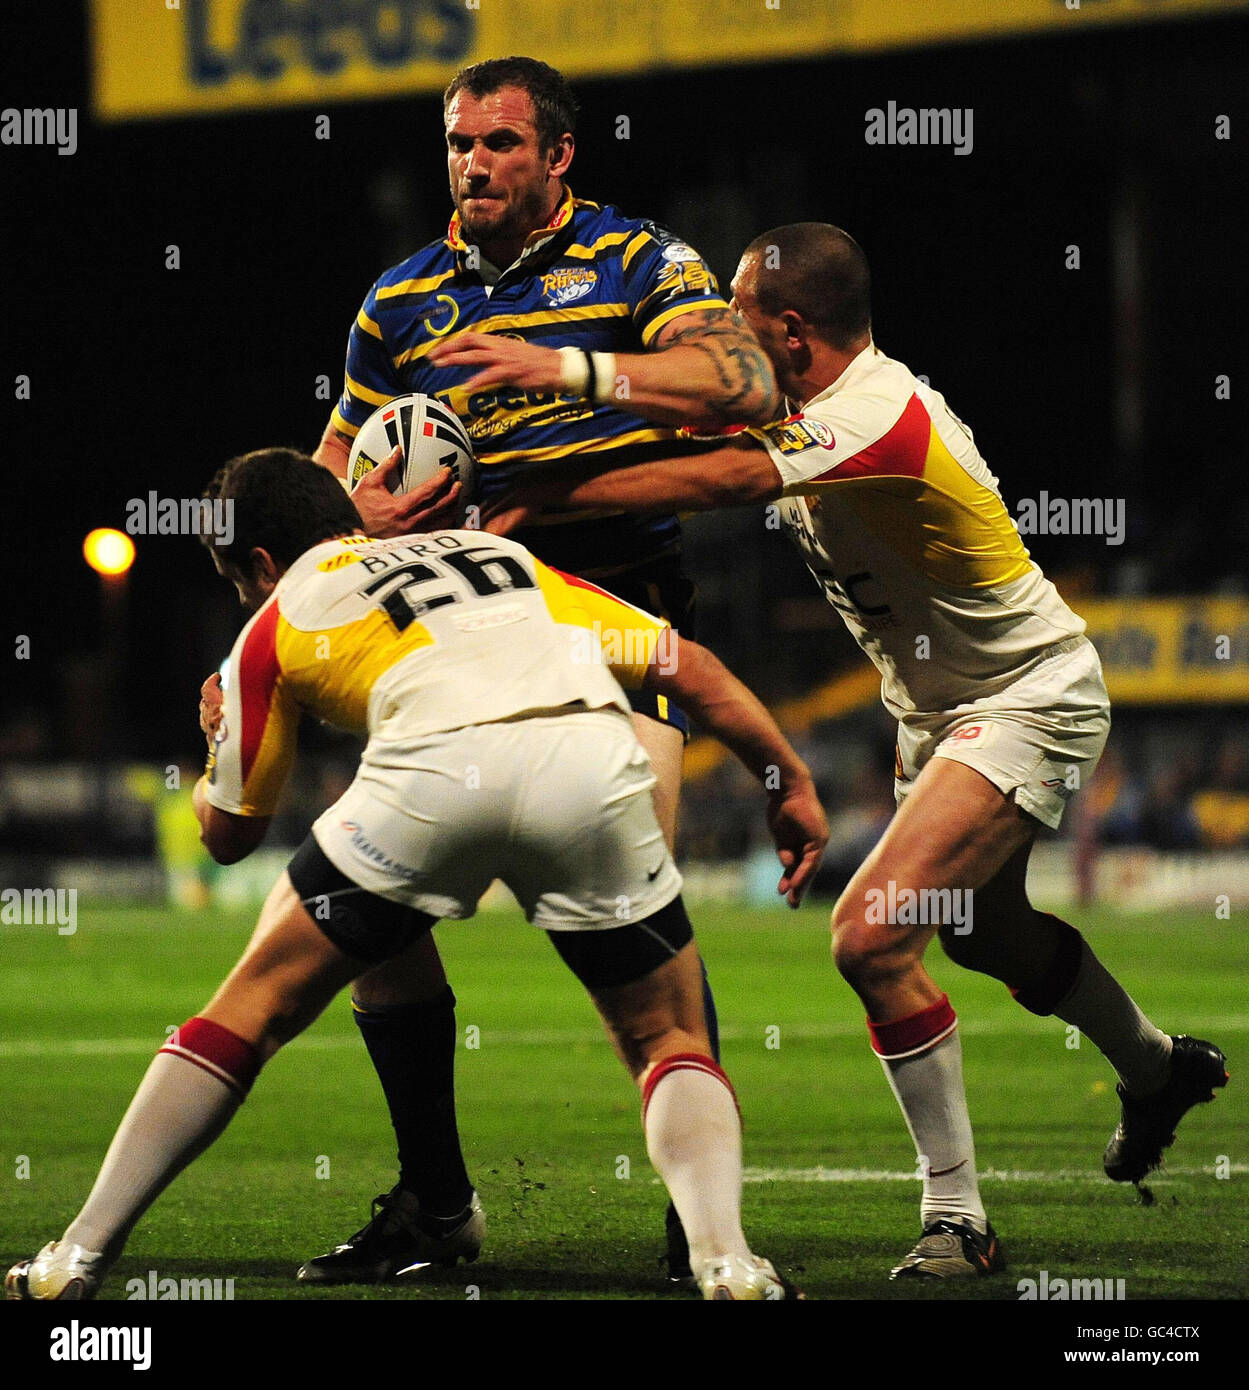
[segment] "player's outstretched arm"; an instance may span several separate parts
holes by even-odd
[[[507,386],[530,390],[578,394],[663,424],[687,424],[713,428],[735,423],[766,424],[782,413],[783,403],[770,362],[741,315],[725,306],[687,311],[664,326],[646,353],[596,354],[587,366],[584,353],[573,352],[570,359],[557,349],[493,334],[463,331],[432,349],[428,359],[438,367],[476,367],[476,373],[459,387],[468,392]]]
[[[644,678],[644,687],[662,693],[690,712],[696,721],[726,745],[762,783],[768,795],[768,822],[783,870],[777,890],[796,908],[819,866],[828,837],[828,825],[810,772],[757,697],[708,650],[668,629]]]
[[[617,379],[623,378],[628,392],[626,408],[660,422],[715,428],[736,424],[766,425],[783,413],[784,403],[770,362],[742,315],[732,308],[693,309],[672,320],[658,334],[649,354],[617,358]]]
[[[706,453],[656,460],[630,467],[593,472],[565,467],[540,473],[502,499],[484,515],[484,530],[504,535],[530,522],[546,510],[605,508],[641,513],[694,512],[768,501],[782,495],[783,481],[765,449],[749,438]]]

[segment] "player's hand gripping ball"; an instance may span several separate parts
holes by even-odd
[[[442,467],[450,468],[453,480],[461,484],[458,508],[462,516],[475,502],[477,465],[468,436],[457,416],[436,398],[416,393],[396,397],[374,411],[362,426],[351,446],[347,477],[353,491],[364,476],[383,463],[397,446],[402,450],[403,459],[390,484],[391,492],[403,495],[435,476]]]

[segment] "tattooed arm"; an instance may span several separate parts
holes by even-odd
[[[664,325],[647,352],[615,355],[616,396],[621,409],[659,423],[714,428],[733,423],[767,424],[783,413],[783,401],[767,357],[741,315],[727,307],[711,307],[683,312]],[[505,385],[543,391],[560,390],[562,364],[557,350],[499,335],[466,331],[439,345],[429,355],[436,366],[476,366],[476,374],[459,385],[461,390],[474,391]]]
[[[783,413],[783,401],[767,357],[743,318],[733,308],[692,309],[669,322],[657,336],[650,354],[617,358],[617,375],[626,377],[629,389],[629,410],[659,422],[703,426],[769,423]]]

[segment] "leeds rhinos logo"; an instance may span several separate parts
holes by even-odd
[[[562,268],[542,275],[542,292],[551,307],[560,307],[580,299],[589,294],[597,282],[599,274],[593,268]]]

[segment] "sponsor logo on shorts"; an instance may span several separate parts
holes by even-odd
[[[1075,789],[1065,776],[1042,780],[1041,785],[1058,796],[1064,801],[1073,796]]]
[[[969,741],[980,737],[984,729],[984,725],[976,724],[962,727],[949,735],[950,741]]]
[[[364,857],[377,868],[409,878],[419,877],[420,871],[393,859],[370,841],[357,822],[343,820],[339,825],[350,833],[352,846]]]

